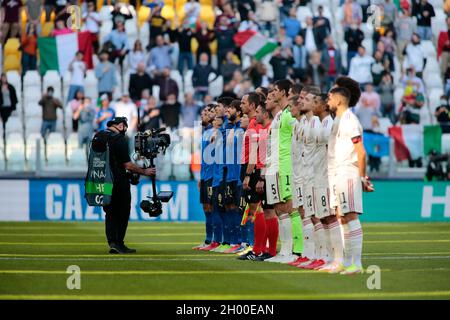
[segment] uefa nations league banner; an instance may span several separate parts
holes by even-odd
[[[9,180],[0,179],[0,221],[100,221],[105,218],[99,207],[88,207],[84,197],[84,180],[49,179]],[[375,193],[364,194],[364,214],[361,220],[374,222],[441,221],[450,221],[450,184],[443,182],[426,183],[419,181],[374,181]],[[132,186],[131,221],[176,221],[180,222],[204,220],[202,208],[199,202],[199,193],[196,181],[182,182],[157,182],[157,190],[174,191],[174,196],[167,204],[163,204],[163,214],[157,218],[151,218],[139,208],[139,204],[151,191],[151,182],[143,181],[137,186]]]

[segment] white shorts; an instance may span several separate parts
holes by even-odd
[[[310,217],[315,215],[315,196],[313,184],[304,184],[302,188],[304,198],[303,199],[305,215],[305,217]]]
[[[334,211],[330,209],[330,192],[329,188],[325,187],[326,188],[314,188],[315,203],[315,207],[316,211],[315,214],[317,218],[321,219],[327,217],[331,215],[334,215]]]
[[[280,187],[278,181],[278,175],[276,174],[265,175],[266,192],[267,204],[271,205],[276,204],[281,202],[280,189]]]
[[[303,205],[303,196],[302,185],[297,183],[294,181],[293,185],[292,196],[292,204],[294,209],[296,209]]]
[[[336,194],[341,212],[343,215],[354,212],[359,213],[363,213],[362,192],[362,184],[361,179],[358,174],[347,174],[347,175],[336,176]]]

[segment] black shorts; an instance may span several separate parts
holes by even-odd
[[[241,185],[238,185],[238,181],[231,181],[233,182],[228,182],[226,183],[225,196],[225,205],[234,205],[239,206],[240,202],[241,193],[242,187]]]
[[[226,185],[222,184],[220,185],[212,188],[212,202],[214,210],[222,212],[225,211],[225,186]]]
[[[200,183],[200,203],[205,204],[212,204],[212,179],[208,179],[210,180],[201,180]]]
[[[250,180],[249,184],[250,190],[243,190],[242,193],[244,200],[240,203],[251,203],[253,204],[261,202],[263,209],[273,209],[273,205],[267,205],[265,189],[263,194],[261,194],[256,191],[256,186],[260,178],[261,170],[255,168],[250,176]],[[245,173],[247,166],[245,163],[241,169],[241,176],[242,182],[245,177]]]

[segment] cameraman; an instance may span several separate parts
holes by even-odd
[[[131,162],[127,141],[125,136],[128,126],[126,117],[117,117],[107,122],[107,129],[96,134],[92,142],[92,149],[97,152],[105,151],[107,141],[109,145],[110,155],[110,167],[114,178],[111,202],[109,205],[103,207],[106,214],[105,219],[105,226],[108,243],[110,247],[109,253],[120,254],[135,253],[137,250],[128,248],[124,243],[124,239],[130,214],[131,204],[131,197],[129,177],[128,178],[127,171],[147,176],[152,176],[156,175],[156,168],[150,168],[144,169],[137,166]]]

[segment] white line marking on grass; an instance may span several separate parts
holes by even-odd
[[[192,258],[182,257],[185,255],[151,255],[140,257],[131,256],[126,258],[116,257],[105,257],[105,255],[98,255],[98,257],[89,257],[69,256],[61,257],[35,256],[31,257],[23,256],[1,256],[0,261],[12,261],[16,260],[35,261],[234,261],[238,262],[235,255],[224,256],[220,255],[215,256],[211,255],[207,257],[199,256],[189,256]],[[364,260],[431,260],[450,259],[450,255],[445,256],[398,256],[400,257],[387,256],[373,257],[363,256]]]
[[[229,299],[234,300],[254,300],[277,299],[289,300],[334,299],[360,299],[415,298],[450,297],[450,291],[428,291],[398,292],[372,291],[365,293],[338,293],[316,294],[255,294],[251,293],[247,294],[206,294],[176,294],[172,295],[168,294],[159,294],[150,295],[146,294],[138,295],[94,295],[90,294],[84,295],[80,294],[68,295],[63,295],[9,294],[4,294],[0,295],[0,299],[16,299],[39,300],[59,300],[57,299],[70,300],[80,299],[87,300],[123,300],[123,299],[138,300],[225,300]]]

